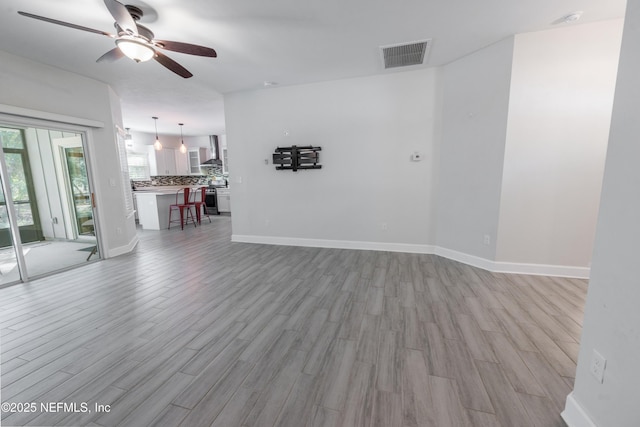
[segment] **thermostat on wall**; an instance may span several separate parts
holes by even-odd
[[[422,160],[422,154],[419,152],[414,152],[411,156],[411,160],[417,162]]]

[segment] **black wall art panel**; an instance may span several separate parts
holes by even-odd
[[[321,147],[305,146],[296,146],[294,145],[289,147],[277,147],[273,156],[273,162],[276,166],[276,170],[290,170],[294,171],[308,169],[319,169],[322,167],[319,163],[319,151],[321,151]]]

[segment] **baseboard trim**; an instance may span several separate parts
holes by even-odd
[[[493,272],[502,273],[508,273],[532,275],[537,275],[561,277],[587,279],[590,277],[590,268],[586,267],[567,266],[557,265],[533,264],[501,262],[494,262]]]
[[[565,408],[561,415],[568,427],[597,427],[597,425],[595,424],[575,398],[573,392],[567,396]]]
[[[135,247],[138,244],[139,240],[137,236],[133,236],[135,237],[126,245],[110,249],[107,252],[107,256],[104,258],[110,258],[125,254],[131,252]]]
[[[365,250],[429,254],[433,254],[435,249],[433,245],[402,244],[394,243],[375,242],[359,241],[351,241],[320,239],[293,238],[287,237],[261,236],[249,235],[232,235],[231,242],[266,244],[292,246],[328,248],[344,249]]]
[[[493,272],[504,273],[550,276],[589,279],[590,269],[586,267],[565,266],[521,263],[498,262],[449,249],[432,245],[406,244],[377,242],[318,239],[249,235],[240,235],[234,234],[231,238],[232,242],[295,246],[346,249],[383,251],[428,254],[433,254]]]
[[[435,254],[452,260],[462,262],[462,263],[490,271],[494,271],[494,265],[495,263],[487,259],[464,253],[441,247],[436,247]]]

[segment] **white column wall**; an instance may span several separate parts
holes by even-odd
[[[640,311],[637,306],[640,299],[638,248],[640,237],[640,145],[638,141],[640,126],[638,115],[640,108],[640,85],[637,80],[640,73],[640,0],[628,0],[627,10],[610,134],[589,287],[574,390],[567,401],[567,406],[563,415],[570,427],[593,426],[635,427],[640,425],[640,409],[638,405],[638,383],[640,379]],[[594,349],[607,359],[603,383],[599,383],[589,372]]]
[[[565,27],[547,31],[516,35],[515,39],[501,199],[496,262],[558,266],[583,267],[587,274],[591,257],[609,128],[621,36],[622,20],[611,20],[597,23]]]
[[[506,132],[513,45],[513,38],[509,38],[458,60],[443,67],[443,116],[442,142],[440,148],[438,190],[437,243],[440,248],[490,260],[494,260],[495,254]]]

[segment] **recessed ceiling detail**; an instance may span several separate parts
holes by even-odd
[[[413,42],[379,47],[381,48],[385,69],[423,64],[431,45],[431,39]]]

